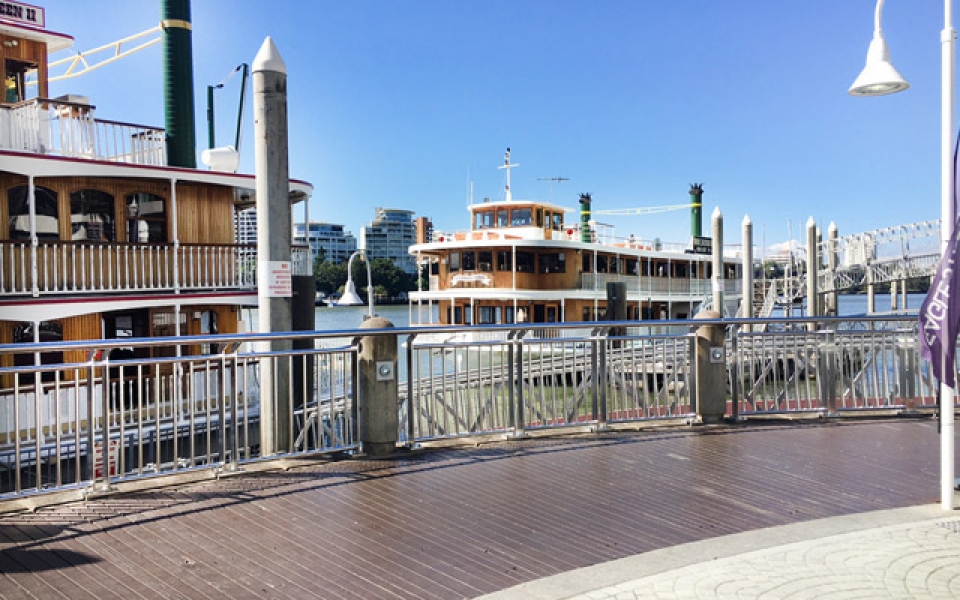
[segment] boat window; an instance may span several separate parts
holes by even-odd
[[[553,212],[552,215],[552,228],[559,231],[563,229],[563,214],[560,212]]]
[[[516,268],[517,272],[526,272],[530,273],[534,272],[534,254],[531,252],[517,252],[516,257]]]
[[[587,273],[593,273],[593,253],[582,253],[582,264],[581,268],[582,272]]]
[[[536,219],[536,223],[535,223],[537,227],[543,227],[543,210],[538,208],[535,212]]]
[[[46,187],[36,186],[35,191],[36,234],[39,241],[60,240],[58,220],[58,202],[56,192]],[[27,186],[18,186],[8,190],[9,239],[30,239],[30,215]]]
[[[641,261],[642,276],[650,276],[652,272],[652,265],[651,260],[648,259]]]
[[[512,253],[509,251],[497,251],[497,271],[503,271],[508,272],[512,270]]]
[[[127,241],[131,243],[167,243],[167,221],[165,209],[165,199],[157,195],[146,193],[134,193],[126,196],[125,205],[127,224]]]
[[[114,197],[100,190],[88,189],[70,193],[71,226],[72,240],[116,241],[115,228],[115,220]]]
[[[529,226],[532,222],[532,212],[530,208],[518,208],[512,210],[511,217],[511,227]]]
[[[471,271],[475,270],[476,266],[475,259],[475,252],[471,251],[465,251],[462,253],[461,264],[463,271]]]
[[[500,307],[490,306],[478,306],[478,324],[494,324],[498,323],[499,317]]]
[[[597,266],[596,268],[598,273],[608,273],[608,257],[604,255],[597,255],[596,262]]]
[[[493,272],[492,251],[478,251],[477,256],[477,270],[485,272]]]
[[[509,226],[509,213],[508,209],[502,208],[497,210],[497,227],[504,228]]]
[[[479,211],[475,213],[475,229],[491,228],[494,227],[495,213],[491,210],[486,211]]]
[[[540,273],[565,273],[565,254],[561,253],[545,253],[540,255],[539,270]]]
[[[510,324],[514,323],[514,306],[509,306],[504,308],[504,319],[503,324]]]
[[[62,326],[59,322],[40,322],[37,329],[38,333],[37,339],[42,343],[63,341]],[[23,323],[14,327],[13,338],[13,343],[35,343],[34,323]],[[63,351],[48,351],[40,353],[40,364],[63,364]],[[35,364],[35,353],[21,353],[14,355],[14,366],[29,366]],[[41,374],[41,381],[51,381],[55,379],[56,372],[52,371],[46,371]]]
[[[17,103],[28,99],[27,90],[30,87],[37,91],[37,86],[27,86],[29,72],[36,72],[37,67],[36,63],[32,63],[11,59],[6,59],[5,63],[4,84],[4,103]]]
[[[612,273],[623,273],[620,269],[622,264],[620,258],[617,256],[611,256],[609,260],[610,262],[610,266],[609,271]]]
[[[683,263],[675,263],[674,273],[676,277],[687,277],[688,273],[687,269],[687,265]]]
[[[629,259],[629,258],[625,260],[625,265],[626,273],[630,275],[638,275],[638,260],[634,259]]]
[[[449,272],[456,272],[460,270],[460,252],[451,252],[449,255],[449,261],[448,268]]]

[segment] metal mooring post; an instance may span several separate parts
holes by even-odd
[[[397,368],[397,334],[381,334],[363,336],[359,340],[357,388],[358,387],[358,423],[359,439],[366,455],[377,457],[395,454],[399,428]],[[393,323],[381,317],[372,317],[363,322],[360,329],[384,329],[393,328]]]
[[[696,332],[696,357],[695,366],[696,388],[696,414],[702,423],[716,423],[722,419],[726,411],[726,360],[724,327],[719,324],[707,324],[699,327]],[[720,320],[720,313],[708,309],[698,314],[693,319]]]

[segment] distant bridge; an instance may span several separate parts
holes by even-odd
[[[821,264],[817,273],[818,290],[822,293],[847,290],[873,284],[882,284],[932,276],[936,271],[940,258],[940,220],[932,220],[884,228],[821,241],[817,246]],[[805,260],[806,250],[800,251]]]

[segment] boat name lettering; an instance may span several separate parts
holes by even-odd
[[[0,19],[17,22],[38,27],[44,27],[44,9],[30,5],[17,2],[5,1],[0,1]]]

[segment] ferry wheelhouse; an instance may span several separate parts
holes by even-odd
[[[626,293],[626,319],[641,321],[688,318],[712,302],[712,255],[702,247],[616,236],[613,227],[595,222],[590,194],[580,195],[580,223],[568,223],[565,217],[573,211],[550,202],[512,199],[510,189],[508,149],[504,168],[508,170],[505,200],[470,204],[469,208],[471,227],[466,231],[448,232],[434,231],[432,241],[409,247],[421,268],[421,289],[410,294],[412,324],[468,325],[530,323],[590,322],[607,319],[609,282],[623,282]],[[736,314],[741,295],[741,258],[723,257],[724,314]],[[699,212],[699,194],[691,205]]]
[[[4,95],[0,100],[0,344],[45,341],[235,333],[241,328],[241,306],[257,304],[256,246],[236,243],[237,212],[255,204],[255,176],[196,168],[193,143],[192,82],[187,97],[190,120],[188,162],[168,160],[172,138],[164,128],[100,119],[89,99],[77,96],[48,97],[48,53],[70,48],[73,38],[44,29],[43,9],[30,7],[30,13],[0,16],[0,67],[3,71]],[[290,203],[307,200],[313,186],[303,181],[290,181]],[[306,248],[293,248],[293,274],[310,274]],[[42,362],[76,362],[85,360],[82,351],[43,354]],[[209,348],[174,346],[149,350],[156,355],[201,353]],[[3,355],[1,367],[35,363],[34,354]],[[0,381],[0,389],[11,386],[13,381]]]

